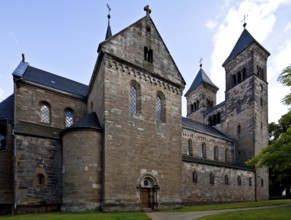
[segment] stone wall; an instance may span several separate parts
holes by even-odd
[[[16,87],[15,97],[16,101],[15,112],[16,112],[15,121],[16,125],[19,121],[23,121],[35,123],[43,124],[45,123],[40,123],[40,106],[41,102],[46,102],[49,104],[51,111],[50,113],[51,121],[49,124],[45,124],[46,125],[58,128],[65,128],[65,109],[70,107],[73,111],[74,115],[74,122],[78,121],[85,114],[86,110],[86,104],[84,100],[79,99],[66,95],[65,95],[26,84],[22,84],[18,83]]]
[[[183,190],[182,195],[184,204],[207,203],[213,203],[241,201],[251,201],[255,200],[255,177],[254,172],[250,171],[227,167],[210,165],[183,161]],[[214,182],[212,185],[210,182],[210,178],[211,172],[214,176]],[[193,181],[193,172],[196,172],[197,178],[197,182]],[[241,179],[241,185],[238,184],[238,177],[242,178]],[[226,174],[228,178],[228,184],[226,184],[225,179]]]
[[[57,206],[61,204],[62,184],[62,176],[61,172],[62,166],[62,155],[61,144],[58,140],[46,138],[35,137],[19,135],[15,135],[16,143],[16,166],[15,170],[16,186],[15,197],[17,205],[21,210],[30,209],[30,205],[37,206]]]
[[[7,122],[6,120],[3,120],[3,124],[7,125],[7,137],[6,142],[7,150],[0,151],[0,213],[1,215],[2,211],[7,210],[4,212],[11,211],[12,207],[12,205],[14,202],[14,192],[13,171],[13,143],[12,128],[12,124]]]
[[[101,201],[102,183],[101,151],[102,147],[102,134],[100,131],[89,129],[83,129],[79,130],[70,130],[64,133],[62,140],[63,140],[63,188],[62,211],[75,211],[96,210],[100,208]]]

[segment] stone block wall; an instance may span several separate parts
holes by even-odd
[[[23,211],[26,209],[31,210],[31,205],[35,207],[40,207],[59,206],[61,202],[62,188],[62,176],[61,172],[62,166],[62,153],[61,144],[58,140],[46,138],[35,137],[19,135],[15,135],[16,143],[16,159],[15,176],[16,180],[15,197],[17,206],[16,208]]]
[[[241,201],[251,201],[255,200],[255,177],[254,172],[250,171],[221,166],[216,166],[191,162],[183,162],[183,189],[182,193],[183,199],[183,203],[186,204],[213,203]],[[210,182],[210,178],[211,172],[214,176],[214,182],[212,185]],[[193,179],[193,172],[196,172],[196,183]],[[224,182],[227,174],[228,179],[228,183]],[[241,185],[238,184],[238,176],[241,180]]]

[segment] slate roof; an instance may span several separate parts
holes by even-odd
[[[190,87],[184,96],[186,96],[194,90],[200,85],[204,83],[205,83],[217,89],[217,90],[219,89],[210,79],[207,75],[201,67]]]
[[[227,136],[227,135],[223,133],[211,126],[204,124],[201,123],[188,118],[182,117],[182,127],[185,128],[203,133],[207,135],[209,135],[220,138],[230,141],[234,141],[232,139]]]
[[[20,77],[24,80],[39,84],[47,87],[65,92],[75,95],[85,97],[87,94],[88,90],[88,86],[80,83],[60,76],[29,66],[28,65],[22,76],[20,75],[12,74],[15,76]],[[23,63],[22,61],[21,64]]]
[[[99,119],[96,113],[97,112],[92,112],[86,115],[77,122],[75,123],[67,129],[76,128],[88,128],[99,129],[103,129],[103,128]]]
[[[13,121],[14,117],[13,118],[14,108],[14,95],[12,94],[0,103],[0,119],[9,119],[7,120]]]
[[[261,45],[261,44],[257,42],[249,32],[248,32],[245,28],[239,38],[230,54],[223,64],[222,66],[223,66],[227,63],[237,55],[241,52],[247,47],[253,43],[255,43],[260,47],[269,55],[271,54]]]

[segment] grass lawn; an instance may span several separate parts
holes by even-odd
[[[97,212],[95,213],[56,213],[34,214],[29,214],[10,216],[1,216],[0,219],[3,220],[149,220],[149,218],[142,212],[123,212],[101,213]]]
[[[290,203],[291,205],[291,200],[289,199],[287,200],[277,200],[257,201],[247,202],[227,203],[217,204],[201,205],[197,205],[187,206],[180,208],[171,210],[167,210],[167,211],[172,212],[184,212],[203,211],[213,210],[230,209],[243,208],[254,207],[267,206],[274,205],[285,204]],[[291,220],[291,215],[290,218]]]
[[[228,212],[217,214],[207,216],[199,218],[197,219],[202,220],[252,220],[287,220],[291,219],[291,207],[289,206],[287,207],[269,208],[260,209],[256,210],[238,211],[232,212]]]

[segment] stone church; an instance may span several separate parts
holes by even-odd
[[[64,211],[165,209],[189,204],[238,201],[268,200],[268,170],[245,166],[244,162],[268,144],[268,102],[267,59],[270,54],[248,31],[245,26],[235,45],[223,64],[225,71],[225,101],[217,104],[216,95],[218,88],[207,75],[201,66],[188,91],[183,91],[186,83],[175,62],[150,16],[150,9],[145,7],[146,15],[121,31],[113,35],[109,23],[105,40],[99,44],[98,57],[88,86],[28,65],[24,57],[13,73],[14,93],[0,103],[0,212],[28,212],[60,210]],[[184,92],[187,102],[187,117],[181,117],[181,99]]]

